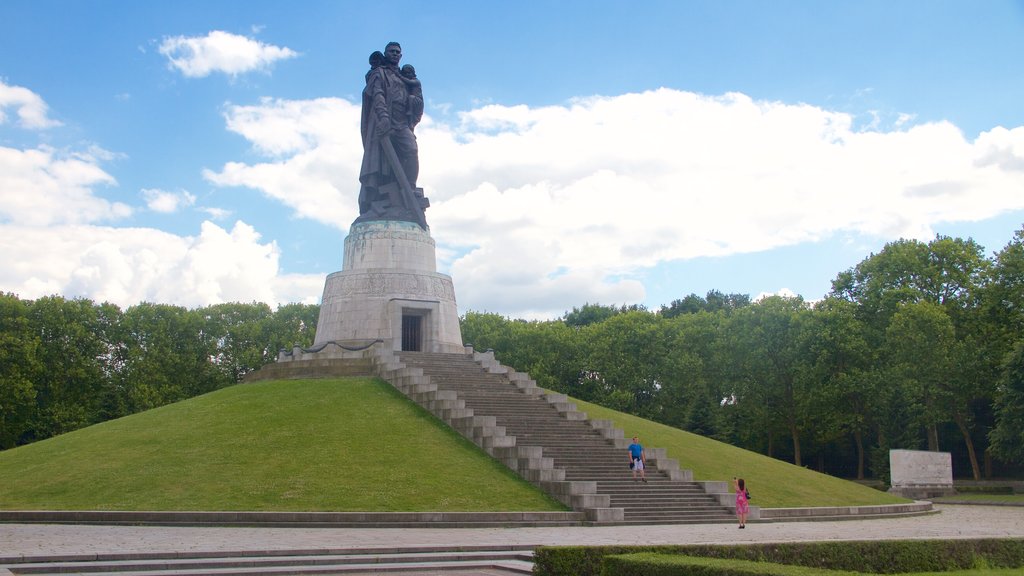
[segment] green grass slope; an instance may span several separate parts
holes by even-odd
[[[572,398],[580,411],[587,412],[589,419],[611,419],[617,428],[623,429],[627,437],[639,436],[641,444],[647,447],[667,448],[668,457],[678,459],[681,468],[693,470],[696,480],[730,480],[734,477],[743,477],[752,496],[751,504],[769,508],[878,505],[909,502],[910,501],[859,484],[820,473],[691,433]]]
[[[240,385],[0,453],[0,509],[60,510],[385,511],[525,511],[566,509],[514,474],[383,381],[351,378],[326,380],[272,381]]]

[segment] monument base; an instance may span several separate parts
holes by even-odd
[[[904,497],[918,500],[957,494],[953,484],[951,454],[947,452],[938,452],[890,449],[890,467],[891,487],[888,492]]]
[[[346,240],[343,270],[329,275],[326,279],[314,347],[330,342],[353,347],[363,346],[379,340],[395,351],[464,352],[453,285],[451,277],[436,272],[435,244],[428,232],[414,223],[401,221],[373,221],[354,223]]]

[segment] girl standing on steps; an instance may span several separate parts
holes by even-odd
[[[639,443],[638,436],[632,437],[632,444],[628,447],[630,463],[630,467],[632,471],[634,481],[637,481],[637,472],[639,472],[641,480],[646,483],[645,472],[645,456],[643,446]]]
[[[744,529],[749,510],[748,495],[743,478],[738,478],[734,477],[734,486],[736,497],[736,512],[739,523],[739,528]]]

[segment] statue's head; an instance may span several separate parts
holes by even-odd
[[[386,60],[389,64],[397,66],[402,56],[402,52],[401,45],[396,42],[389,42],[385,48],[384,55]]]
[[[369,63],[372,68],[376,68],[383,65],[385,62],[385,58],[383,53],[379,51],[374,51],[369,58]]]

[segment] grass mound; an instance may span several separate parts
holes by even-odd
[[[582,401],[573,399],[580,411],[586,412],[591,419],[610,419],[630,437],[639,436],[641,444],[647,447],[667,448],[668,457],[678,459],[681,469],[692,469],[696,480],[730,480],[734,477],[743,477],[752,496],[751,504],[767,508],[882,505],[908,502],[908,500],[848,481],[827,475],[678,429]]]
[[[565,510],[561,504],[546,496],[385,383],[368,377],[323,380],[269,381],[230,387],[199,397],[0,453],[0,509],[71,510],[467,511]],[[592,419],[610,419],[629,436],[638,435],[645,446],[664,448],[699,480],[728,480],[737,475],[746,479],[755,505],[770,507],[881,505],[908,501],[867,487],[815,472],[684,431],[574,399]]]
[[[233,386],[185,401],[94,426],[0,453],[0,509],[61,510],[375,511],[541,511],[565,509],[380,380],[349,378],[324,380],[270,381]]]

